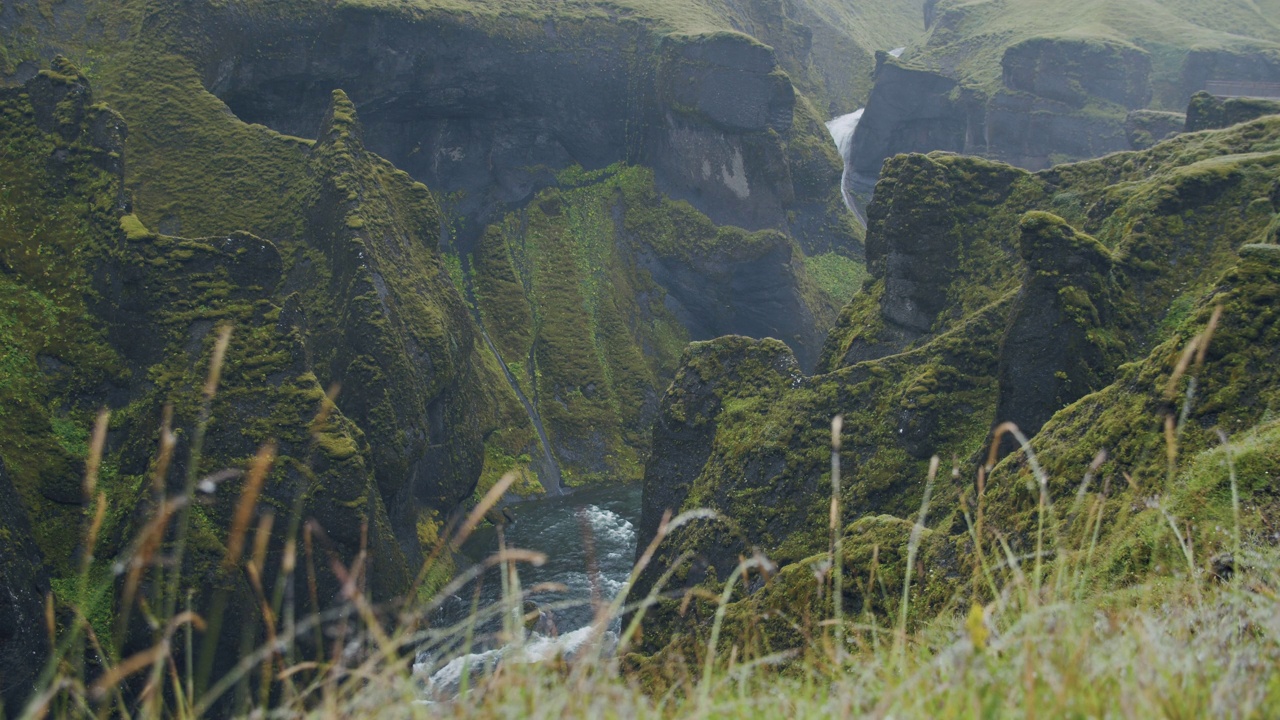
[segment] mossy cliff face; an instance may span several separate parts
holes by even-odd
[[[883,161],[897,153],[942,150],[979,154],[1033,170],[1061,162],[1100,156],[1110,152],[1148,147],[1176,128],[1162,123],[1157,134],[1133,131],[1134,110],[1182,111],[1191,96],[1212,81],[1275,81],[1280,78],[1280,36],[1264,11],[1248,1],[1226,0],[1211,12],[1191,0],[1162,0],[1140,6],[1116,0],[1104,0],[1080,7],[1035,0],[1017,0],[1009,3],[944,1],[926,6],[927,32],[899,59],[878,55],[875,84],[852,145],[854,167],[861,175],[874,179]]]
[[[643,168],[616,166],[592,174],[576,170],[562,174],[560,187],[543,191],[528,207],[489,229],[469,263],[481,319],[521,389],[538,411],[569,485],[605,478],[639,479],[661,388],[672,374],[684,343],[734,333],[786,338],[812,366],[820,339],[812,328],[835,321],[835,300],[808,276],[800,249],[786,235],[773,231],[750,232],[717,226],[686,203],[669,200],[656,190],[652,172]]]
[[[1159,492],[1164,507],[1194,518],[1198,558],[1230,546],[1209,518],[1230,517],[1229,483],[1212,438],[1220,427],[1257,473],[1247,480],[1245,532],[1266,533],[1274,522],[1274,456],[1262,450],[1277,380],[1268,358],[1277,351],[1270,303],[1277,289],[1272,238],[1280,178],[1280,121],[1268,118],[1220,131],[1180,136],[1151,149],[1031,174],[983,160],[939,154],[894,158],[886,167],[869,212],[868,253],[871,278],[832,330],[815,377],[792,376],[756,359],[770,355],[767,345],[724,339],[696,347],[685,357],[662,407],[647,473],[642,542],[666,509],[712,508],[728,520],[681,529],[659,554],[659,567],[690,552],[672,580],[676,587],[701,584],[716,592],[738,562],[757,548],[783,567],[772,581],[750,581],[728,613],[747,644],[763,652],[793,647],[831,613],[827,570],[831,417],[843,415],[844,608],[894,613],[867,582],[875,556],[877,572],[899,572],[900,546],[920,507],[931,454],[943,458],[922,538],[922,573],[912,594],[916,618],[966,605],[971,590],[957,583],[977,567],[959,497],[974,494],[973,479],[997,424],[1014,419],[1031,440],[1049,476],[1051,500],[1069,503],[1099,449],[1110,458],[1094,474],[1093,492],[1109,487],[1100,556],[1108,559],[1096,582],[1118,583],[1174,566],[1161,510],[1138,501]],[[987,483],[988,524],[1004,533],[1017,552],[1033,552],[1038,497],[1026,458],[1019,451],[994,470]],[[647,651],[696,652],[712,608],[695,601],[683,617],[675,600],[663,602],[645,622]],[[1187,342],[1206,329],[1216,306],[1224,308],[1201,365],[1195,358],[1171,390],[1166,388]],[[1165,417],[1179,417],[1192,375],[1198,378],[1172,465],[1166,452]],[[1078,541],[1083,523],[1063,527],[1064,537]],[[659,574],[651,570],[636,586],[644,593]]]
[[[376,599],[404,594],[422,555],[423,523],[430,527],[473,491],[484,459],[483,444],[508,402],[484,361],[463,303],[433,243],[441,219],[429,191],[363,148],[351,103],[336,93],[314,146],[261,131],[256,146],[286,161],[271,173],[236,180],[274,185],[277,201],[269,224],[244,223],[263,235],[232,230],[202,237],[179,237],[150,231],[173,211],[152,215],[130,205],[124,179],[127,128],[120,115],[95,101],[83,73],[61,59],[21,87],[2,91],[4,174],[0,178],[4,288],[0,327],[4,340],[0,455],[17,498],[3,531],[16,532],[24,515],[32,519],[32,554],[17,544],[36,576],[5,558],[17,588],[39,583],[41,555],[60,601],[89,601],[94,625],[112,653],[128,650],[113,644],[113,562],[125,561],[161,493],[180,494],[189,472],[198,477],[245,466],[262,444],[275,441],[277,458],[263,487],[258,513],[277,516],[268,550],[268,583],[303,520],[315,521],[317,550],[350,564],[363,549],[369,550],[368,590]],[[231,662],[242,633],[257,634],[250,590],[240,570],[225,563],[227,532],[244,478],[235,473],[193,511],[181,581],[205,611],[223,596],[226,614],[219,663]],[[89,576],[94,599],[79,597],[74,575],[87,512],[82,482],[91,419],[99,406],[113,411],[97,488],[105,495],[106,511]],[[190,454],[204,404],[203,387],[220,325],[233,328],[198,467]],[[252,204],[224,217],[216,211],[236,198],[213,192],[204,197],[209,215],[184,214],[189,229],[251,217]],[[164,406],[170,406],[177,444],[167,476],[154,480]],[[319,601],[326,605],[339,598],[330,563],[317,558]],[[139,625],[123,637],[126,646],[149,644],[149,631]],[[336,407],[325,394],[340,389]],[[141,139],[156,154],[154,137]],[[155,197],[154,185],[137,194]]]
[[[1246,542],[1273,542],[1278,511],[1276,480],[1280,460],[1268,444],[1275,435],[1274,415],[1280,383],[1275,369],[1280,337],[1274,303],[1280,288],[1280,246],[1247,244],[1239,248],[1239,262],[1202,294],[1179,328],[1140,361],[1122,366],[1114,383],[1058,412],[1031,442],[1036,454],[1045,464],[1051,497],[1065,504],[1076,491],[1097,447],[1107,449],[1106,460],[1095,469],[1096,482],[1128,483],[1131,492],[1113,492],[1101,512],[1106,527],[1127,528],[1102,547],[1102,563],[1111,579],[1138,580],[1153,568],[1186,563],[1176,545],[1168,542],[1168,526],[1156,503],[1177,518],[1190,521],[1188,539],[1201,559],[1233,549],[1236,524],[1232,515],[1231,472],[1235,472],[1243,509],[1241,531]],[[992,517],[1007,527],[1031,528],[1027,483],[1030,470],[1021,451],[992,471],[991,498]],[[1176,369],[1187,345],[1212,324],[1214,329],[1202,356],[1197,351],[1183,373]],[[1035,540],[1026,533],[1010,538],[1016,548],[1027,549]],[[1172,419],[1176,438],[1171,446],[1166,425]],[[1218,323],[1211,320],[1220,307]],[[1135,503],[1137,497],[1155,501]]]
[[[369,309],[382,317],[351,332],[345,355],[333,321],[310,322],[319,380],[357,384],[350,410],[360,427],[389,427],[387,417],[414,428],[375,451],[379,483],[390,499],[414,486],[426,503],[444,509],[457,496],[455,482],[477,467],[474,436],[485,438],[481,489],[511,468],[546,476],[554,472],[528,417],[481,341],[438,328],[405,340],[395,337],[406,315],[452,328],[470,324],[431,282],[394,280],[399,253],[379,254],[375,242],[368,274],[352,266],[361,241],[390,232],[392,246],[444,239],[453,269],[470,271],[491,231],[548,190],[590,182],[561,176],[629,161],[654,168],[642,183],[668,246],[689,217],[702,237],[720,233],[707,219],[775,231],[767,234],[725,230],[727,252],[700,240],[704,253],[623,255],[628,266],[652,263],[659,287],[669,287],[678,326],[632,330],[657,294],[617,281],[618,297],[580,302],[569,293],[541,299],[537,321],[577,337],[569,356],[586,347],[610,347],[609,378],[577,361],[554,383],[566,389],[631,386],[622,431],[614,412],[569,414],[578,439],[557,449],[594,468],[581,477],[604,477],[615,468],[635,477],[656,389],[669,379],[680,338],[735,332],[783,337],[811,364],[833,311],[851,292],[861,230],[843,208],[838,188],[840,165],[816,110],[796,93],[780,63],[796,70],[818,92],[801,42],[776,51],[739,31],[671,33],[672,28],[708,26],[553,7],[477,8],[359,5],[165,3],[140,16],[131,5],[110,16],[122,40],[92,50],[106,95],[135,128],[129,183],[146,226],[174,236],[249,231],[279,244],[309,322],[317,307],[353,318]],[[307,142],[229,120],[211,89],[245,120],[263,122],[296,136],[313,137],[335,88],[344,87],[362,116],[358,145],[388,156],[412,176],[429,182],[444,210],[419,211],[420,200],[384,192],[382,177],[395,173],[335,170],[342,187],[320,187],[299,178],[316,176],[320,159],[307,160]],[[388,204],[415,208],[415,227],[392,227],[376,218]],[[313,257],[284,245],[314,237],[332,258],[316,270]],[[593,318],[578,336],[579,311],[628,306],[603,327]],[[516,342],[501,353],[519,374],[535,367]],[[497,381],[459,394],[446,377],[468,384],[467,372]],[[490,411],[458,416],[479,391]],[[472,273],[453,272],[451,278],[470,300]],[[276,213],[279,195],[307,213]],[[349,162],[322,141],[323,162]],[[654,190],[689,200],[696,208],[668,203]],[[432,275],[412,260],[403,277]],[[606,224],[580,226],[577,233],[612,232]],[[460,362],[478,341],[483,350],[473,363]],[[372,210],[349,209],[351,192]],[[782,12],[757,2],[743,12]],[[413,393],[388,394],[387,387],[410,387]],[[379,352],[353,349],[368,340]],[[418,353],[413,364],[390,360]],[[368,201],[360,187],[379,189]],[[811,264],[819,279],[805,278]]]
[[[444,268],[434,242],[442,218],[429,191],[390,164],[366,152],[353,104],[337,90],[310,155],[311,173],[319,182],[305,221],[308,239],[331,263],[327,278],[314,266],[296,268],[292,280],[303,297],[302,307],[332,308],[337,315],[335,324],[313,323],[304,315],[296,320],[310,335],[309,349],[321,383],[340,383],[345,395],[344,410],[371,437],[379,439],[370,451],[379,488],[388,505],[409,511],[396,524],[416,540],[416,507],[448,508],[466,497],[481,469],[486,417],[482,393],[478,341],[461,299]]]

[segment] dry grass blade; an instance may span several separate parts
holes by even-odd
[[[165,640],[150,648],[135,654],[104,673],[91,687],[91,695],[96,699],[100,700],[106,697],[108,693],[116,689],[124,680],[138,672],[152,666],[168,654],[168,641]]]
[[[177,439],[172,430],[173,408],[172,404],[165,404],[162,410],[162,418],[160,430],[160,443],[156,462],[152,474],[152,488],[155,495],[159,498],[163,492]]]
[[[235,510],[227,544],[226,565],[230,567],[238,563],[243,552],[244,542],[253,511],[257,504],[263,485],[276,456],[276,443],[269,442],[260,448],[251,465]]]
[[[1209,322],[1205,330],[1200,337],[1199,347],[1196,356],[1195,362],[1197,368],[1203,366],[1206,360],[1208,351],[1211,341],[1219,326],[1223,312],[1223,305],[1216,305]]]
[[[94,500],[110,417],[110,411],[104,409],[97,414],[91,436],[88,455],[85,463],[84,492],[85,499],[89,501]]]
[[[232,332],[232,325],[223,325],[219,330],[214,347],[209,370],[203,390],[205,399],[210,400],[216,395],[224,363]]]
[[[452,542],[455,547],[464,543],[487,513],[502,497],[514,482],[519,478],[519,474],[513,471],[507,473],[488,491],[479,504],[474,507],[455,535]]]
[[[1176,395],[1179,383],[1196,356],[1203,339],[1201,335],[1197,335],[1190,340],[1183,350],[1165,387],[1165,394],[1166,400],[1172,401]]]

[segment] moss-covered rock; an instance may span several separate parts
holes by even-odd
[[[1058,217],[1045,212],[1029,212],[1021,222],[1020,253],[1029,268],[1001,345],[1000,383],[996,419],[1002,422],[1013,422],[1027,434],[1035,434],[1058,409],[1093,390],[1100,389],[1127,352],[1115,306],[1114,264],[1110,251],[1093,238],[1079,233]]]
[[[1219,98],[1202,91],[1192,96],[1188,109],[1185,124],[1185,132],[1224,128],[1238,123],[1251,121],[1262,116],[1280,114],[1280,101],[1257,98]]]
[[[672,201],[657,191],[651,170],[618,165],[590,174],[577,169],[561,174],[559,188],[542,192],[535,203],[487,230],[471,260],[472,282],[481,319],[510,371],[544,425],[569,485],[600,479],[638,479],[649,447],[648,430],[656,414],[659,392],[669,380],[685,342],[732,334],[781,337],[811,364],[821,326],[831,323],[837,301],[808,277],[802,251],[785,235],[772,231],[751,232],[717,225],[685,203]]]
[[[673,581],[717,590],[742,557],[760,550],[783,566],[772,582],[733,598],[748,646],[774,651],[805,636],[780,615],[773,626],[759,618],[789,606],[802,615],[830,612],[822,575],[812,567],[828,552],[830,421],[843,414],[842,505],[845,522],[909,526],[919,510],[931,454],[942,458],[921,546],[937,576],[918,578],[919,612],[938,612],[955,597],[984,599],[986,590],[955,585],[980,571],[969,527],[977,501],[987,510],[983,548],[1002,557],[992,527],[1019,553],[1034,553],[1039,542],[1070,552],[1089,547],[1088,528],[1099,528],[1098,566],[1088,568],[1088,583],[1115,584],[1186,566],[1181,550],[1169,545],[1168,511],[1192,523],[1196,559],[1229,546],[1220,521],[1230,514],[1228,473],[1205,464],[1249,453],[1242,533],[1258,539],[1274,513],[1268,455],[1259,451],[1275,400],[1270,302],[1275,293],[1276,245],[1257,243],[1273,224],[1280,123],[1268,117],[1225,130],[1179,136],[1149,149],[1029,174],[982,160],[939,154],[898,157],[888,163],[872,205],[867,240],[870,279],[829,336],[817,376],[788,381],[778,374],[722,371],[755,358],[758,350],[723,342],[686,358],[663,404],[646,486],[645,532],[652,533],[664,509],[712,508],[728,521],[681,530],[658,557],[659,566],[690,553]],[[1012,419],[1027,432],[1046,474],[1048,525],[1038,540],[1039,480],[1020,451],[994,469],[979,500],[971,480],[985,461],[993,427]],[[690,652],[699,627],[668,602],[646,620],[645,649],[654,652],[679,635],[664,653]],[[866,558],[852,557],[846,608],[868,608],[884,623],[894,610],[856,594],[865,584]],[[1108,452],[1083,491],[1080,485],[1100,449]],[[1227,450],[1213,450],[1218,428],[1235,438]],[[1213,325],[1209,343],[1183,350]],[[657,574],[653,570],[636,585],[642,593]]]
[[[216,477],[224,468],[243,468],[265,442],[275,442],[276,461],[262,488],[258,514],[278,516],[262,572],[273,583],[287,544],[296,542],[302,521],[312,522],[322,551],[350,565],[362,551],[369,551],[368,590],[377,599],[405,595],[422,550],[417,521],[422,507],[442,514],[470,496],[480,472],[485,434],[492,431],[502,399],[483,392],[483,367],[469,316],[433,245],[440,218],[427,190],[364,149],[350,102],[337,95],[320,143],[282,168],[286,199],[269,222],[206,237],[188,238],[156,233],[124,200],[123,120],[94,101],[84,76],[63,63],[20,88],[0,91],[5,154],[0,185],[4,274],[0,326],[5,338],[1,456],[21,502],[14,509],[41,518],[30,535],[49,564],[60,603],[84,602],[74,576],[86,521],[82,483],[90,422],[99,406],[114,410],[98,484],[107,505],[90,576],[104,613],[90,616],[109,653],[148,646],[151,631],[140,624],[119,637],[112,625],[112,563],[126,565],[159,500],[155,490],[181,496],[191,478]],[[180,580],[202,612],[226,615],[217,660],[225,669],[242,640],[262,633],[249,586],[239,570],[228,564],[228,535],[244,476],[234,472],[191,516]],[[220,325],[233,327],[216,396],[206,398],[205,381]],[[169,473],[152,482],[163,416],[177,435]],[[331,562],[316,560],[318,601],[327,605],[341,598]],[[154,604],[167,584],[144,579],[141,586]],[[336,407],[325,392],[329,386],[345,386]],[[208,216],[187,215],[192,227]],[[215,193],[210,204],[230,202]]]

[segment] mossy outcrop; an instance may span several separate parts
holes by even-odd
[[[1077,231],[1060,218],[1045,212],[1030,212],[1021,221],[1020,252],[1028,270],[1001,343],[1000,383],[996,418],[1014,423],[1027,434],[1035,434],[1058,409],[1102,386],[1127,352],[1122,333],[1115,329],[1122,323],[1116,316],[1114,261],[1109,250],[1096,240]]]
[[[1255,98],[1218,98],[1206,92],[1199,92],[1191,98],[1185,122],[1185,132],[1224,128],[1238,123],[1251,121],[1262,116],[1280,114],[1280,100]]]
[[[505,362],[544,423],[569,485],[600,479],[638,479],[649,447],[648,431],[656,414],[660,389],[672,375],[684,343],[732,333],[785,338],[811,367],[817,356],[818,334],[809,328],[834,322],[837,300],[815,284],[806,272],[803,253],[789,237],[775,231],[752,232],[719,226],[684,202],[672,201],[657,191],[651,170],[616,165],[593,174],[577,170],[562,174],[560,187],[543,191],[534,203],[490,228],[469,260],[478,313]]]
[[[217,477],[222,469],[243,467],[262,444],[275,442],[276,461],[262,488],[260,514],[277,514],[267,582],[300,520],[314,520],[325,550],[347,563],[369,551],[368,589],[375,598],[404,595],[422,553],[417,526],[421,511],[442,513],[470,495],[480,471],[484,435],[496,412],[480,389],[477,346],[464,306],[431,243],[440,221],[428,191],[362,148],[351,105],[338,94],[315,147],[292,145],[293,170],[276,221],[302,231],[268,238],[240,231],[193,239],[155,233],[131,209],[124,181],[126,128],[121,116],[95,101],[83,74],[62,60],[21,87],[0,93],[0,111],[6,116],[3,187],[4,249],[4,431],[0,451],[19,502],[12,511],[35,517],[31,544],[44,557],[60,602],[85,601],[72,578],[87,521],[83,478],[90,420],[100,406],[113,411],[97,485],[106,509],[89,577],[100,613],[90,616],[109,653],[125,652],[151,643],[145,625],[115,633],[111,564],[127,562],[160,497],[182,495],[187,477]],[[234,472],[193,515],[181,574],[199,609],[223,606],[222,666],[242,639],[260,632],[250,612],[254,605],[246,579],[227,559],[227,534],[244,476]],[[221,325],[233,328],[216,395],[205,397],[205,377]],[[178,442],[168,473],[153,478],[161,424],[172,426]],[[338,599],[340,584],[327,562],[319,564],[318,599],[326,605]],[[345,387],[336,407],[325,392],[329,385]],[[203,453],[192,455],[197,435],[203,435]]]
[[[1228,473],[1205,465],[1223,453],[1248,452],[1260,475],[1251,475],[1243,533],[1260,539],[1274,521],[1273,473],[1259,443],[1268,433],[1276,379],[1267,362],[1278,349],[1267,304],[1276,292],[1275,245],[1265,244],[1276,206],[1280,122],[1267,117],[1225,130],[1181,136],[1144,150],[1030,174],[983,160],[939,154],[896,157],[887,164],[871,208],[867,243],[871,280],[842,314],[812,378],[732,371],[764,350],[721,339],[686,356],[663,406],[646,481],[645,530],[651,533],[664,509],[711,508],[728,520],[679,531],[660,554],[659,565],[689,554],[671,582],[718,590],[741,558],[764,552],[782,567],[772,581],[762,577],[736,589],[727,617],[742,619],[739,638],[762,652],[777,651],[820,629],[797,618],[829,619],[830,418],[843,414],[844,607],[885,616],[896,612],[867,581],[881,567],[868,559],[867,545],[901,543],[918,516],[932,455],[942,458],[919,543],[926,562],[912,592],[911,618],[926,618],[983,593],[956,583],[978,568],[961,498],[973,509],[974,478],[996,425],[1013,419],[1029,436],[1048,478],[1049,501],[1069,504],[1100,449],[1108,451],[1087,492],[1108,488],[1095,583],[1116,584],[1175,567],[1164,510],[1194,516],[1197,558],[1230,548],[1230,536],[1207,519],[1230,516]],[[1035,552],[1038,496],[1030,462],[1019,450],[987,477],[987,524],[1003,533],[1015,553]],[[697,651],[711,607],[696,598],[682,616],[679,600],[663,601],[645,622],[645,649],[669,652]],[[1063,541],[1079,547],[1083,522],[1062,526]],[[870,528],[896,525],[900,532],[869,541]],[[1201,355],[1183,350],[1214,326]],[[1232,450],[1214,450],[1217,429],[1227,432]],[[650,571],[636,586],[645,593],[658,574]],[[1178,451],[1168,454],[1171,431]]]

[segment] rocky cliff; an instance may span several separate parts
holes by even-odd
[[[852,145],[852,160],[858,173],[874,179],[883,161],[896,153],[941,150],[979,154],[1033,170],[1060,162],[1100,156],[1110,152],[1148,147],[1178,128],[1169,122],[1151,125],[1152,115],[1133,115],[1142,110],[1182,111],[1192,95],[1212,81],[1275,81],[1280,78],[1280,32],[1265,11],[1249,2],[1227,2],[1210,14],[1183,0],[1165,0],[1140,11],[1130,2],[1102,2],[1083,8],[1032,0],[1011,3],[942,1],[926,8],[927,33],[900,59],[878,56],[875,84]]]
[[[806,623],[830,617],[828,559],[830,420],[843,414],[842,483],[847,612],[891,615],[898,607],[864,584],[870,566],[901,581],[903,547],[924,495],[930,456],[942,458],[920,547],[924,571],[911,606],[922,617],[964,604],[971,590],[954,582],[976,563],[964,515],[974,509],[975,477],[995,425],[1012,419],[1031,439],[1054,500],[1067,501],[1101,449],[1091,477],[1109,479],[1101,583],[1123,583],[1169,565],[1160,544],[1161,511],[1136,501],[1160,487],[1169,507],[1194,508],[1197,519],[1230,513],[1225,472],[1208,468],[1218,428],[1244,449],[1269,432],[1275,373],[1260,368],[1277,349],[1266,298],[1275,295],[1275,246],[1276,201],[1280,122],[1272,117],[1220,131],[1183,135],[1140,153],[1123,153],[1035,174],[979,159],[940,154],[898,156],[887,163],[871,207],[867,243],[871,278],[831,332],[816,376],[802,377],[786,349],[744,339],[722,339],[690,348],[662,405],[645,486],[644,529],[652,534],[663,511],[706,507],[727,519],[680,531],[658,560],[661,567],[688,552],[671,581],[677,589],[700,586],[715,592],[741,558],[759,550],[782,566],[774,580],[748,582],[727,615],[743,641],[765,653],[802,643]],[[988,527],[998,527],[1015,552],[1028,552],[1035,541],[1035,483],[1028,457],[1013,444],[1003,448],[1010,456],[985,479]],[[645,626],[647,648],[667,656],[703,645],[708,607],[695,600],[685,613],[673,599],[652,610]],[[1258,448],[1248,484],[1260,529],[1274,522],[1274,456]],[[1192,528],[1197,553],[1206,558],[1229,541],[1211,522]],[[1176,455],[1168,455],[1167,417],[1178,431]],[[652,570],[637,586],[643,594],[658,574]],[[1200,355],[1183,351],[1198,334]]]

